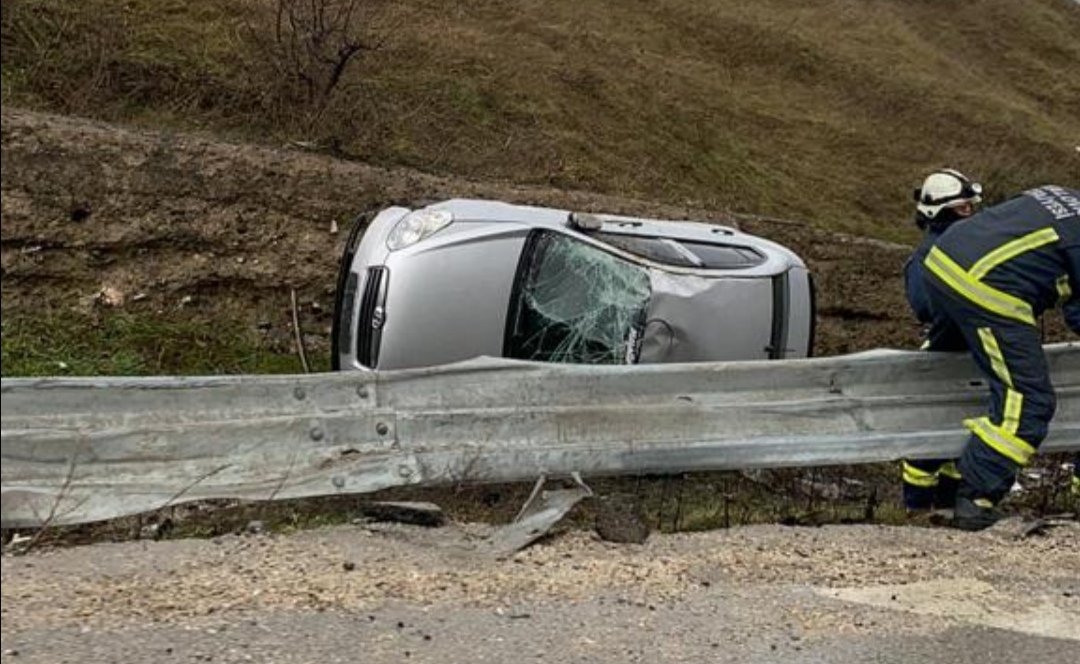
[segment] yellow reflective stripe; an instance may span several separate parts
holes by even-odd
[[[1024,397],[1022,393],[1009,389],[1006,396],[1004,416],[1002,426],[1004,430],[1011,434],[1015,434],[1019,427],[1020,419]]]
[[[1022,466],[1027,466],[1036,452],[1035,448],[1012,433],[1005,431],[1000,427],[993,425],[988,418],[982,418],[965,420],[964,425],[976,435],[983,443],[1003,456]]]
[[[1068,275],[1061,275],[1056,282],[1056,288],[1059,298],[1059,303],[1063,303],[1072,298],[1072,291]]]
[[[958,469],[955,462],[949,461],[942,465],[939,471],[939,475],[951,478],[951,479],[958,480],[962,478],[961,474]]]
[[[938,248],[933,247],[923,264],[958,293],[979,306],[994,313],[1030,324],[1036,325],[1032,309],[1027,303],[1015,297],[975,280]]]
[[[910,465],[906,460],[903,464],[903,481],[910,485],[927,488],[937,486],[938,480],[936,473],[931,473]]]
[[[1011,376],[998,343],[991,328],[982,327],[977,329],[984,351],[990,359],[992,368],[994,372],[1003,383],[1009,388],[1013,387]]]
[[[993,251],[987,254],[973,265],[968,272],[972,278],[980,280],[994,268],[1018,255],[1059,240],[1059,236],[1053,228],[1045,228],[1004,244]]]
[[[1080,476],[1074,476],[1072,479],[1071,486],[1071,490],[1074,495],[1080,496]]]
[[[1019,422],[1024,398],[1022,393],[1018,392],[1014,389],[1012,379],[999,345],[992,329],[983,327],[977,330],[984,351],[990,360],[993,371],[1006,386],[1006,395],[1002,426],[1005,431],[1011,434],[1015,434],[1019,427]]]

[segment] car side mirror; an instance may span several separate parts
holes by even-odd
[[[592,214],[580,212],[572,212],[569,216],[569,225],[577,229],[582,232],[588,232],[599,231],[602,227],[603,222],[600,218]]]

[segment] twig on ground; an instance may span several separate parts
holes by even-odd
[[[297,453],[294,451],[290,458],[289,464],[286,470],[282,475],[275,487],[265,502],[269,503],[274,501],[282,490],[290,477],[296,462],[297,457]]]
[[[71,487],[77,462],[78,454],[78,450],[75,450],[72,455],[64,481],[59,493],[51,506],[48,514],[40,526],[26,543],[19,551],[20,555],[27,553],[37,545],[55,521],[58,515],[58,509],[68,491]],[[85,500],[85,499],[76,505],[76,510]]]
[[[170,507],[183,496],[192,489],[207,479],[232,466],[234,464],[225,464],[205,473],[177,492],[162,504],[156,511],[159,511]]]
[[[296,289],[291,289],[291,306],[293,329],[297,351],[301,364],[304,373],[310,373],[310,367],[307,359],[306,350],[300,325],[298,309],[297,294]]]

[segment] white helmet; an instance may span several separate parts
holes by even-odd
[[[974,182],[958,171],[951,169],[941,169],[930,174],[925,180],[922,186],[914,191],[914,197],[917,202],[917,210],[928,219],[934,219],[942,209],[958,207],[964,204],[974,205],[981,202],[982,187],[979,183]]]

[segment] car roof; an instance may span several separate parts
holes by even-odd
[[[512,204],[498,201],[461,198],[449,200],[432,205],[428,208],[450,211],[456,221],[504,222],[517,223],[535,226],[565,228],[572,212],[564,209]],[[734,238],[757,238],[732,227],[690,220],[665,220],[596,213],[591,215],[604,222],[604,232],[651,233],[676,238],[715,241],[717,233]]]
[[[664,220],[599,213],[589,215],[602,221],[602,233],[647,236],[751,248],[771,257],[768,265],[763,265],[756,272],[771,272],[793,265],[804,265],[802,259],[788,247],[732,227],[705,222],[684,220]],[[503,223],[534,228],[543,228],[589,236],[590,232],[575,228],[569,222],[572,211],[556,208],[512,204],[500,201],[460,198],[437,203],[424,208],[449,211],[456,221],[498,225]]]

